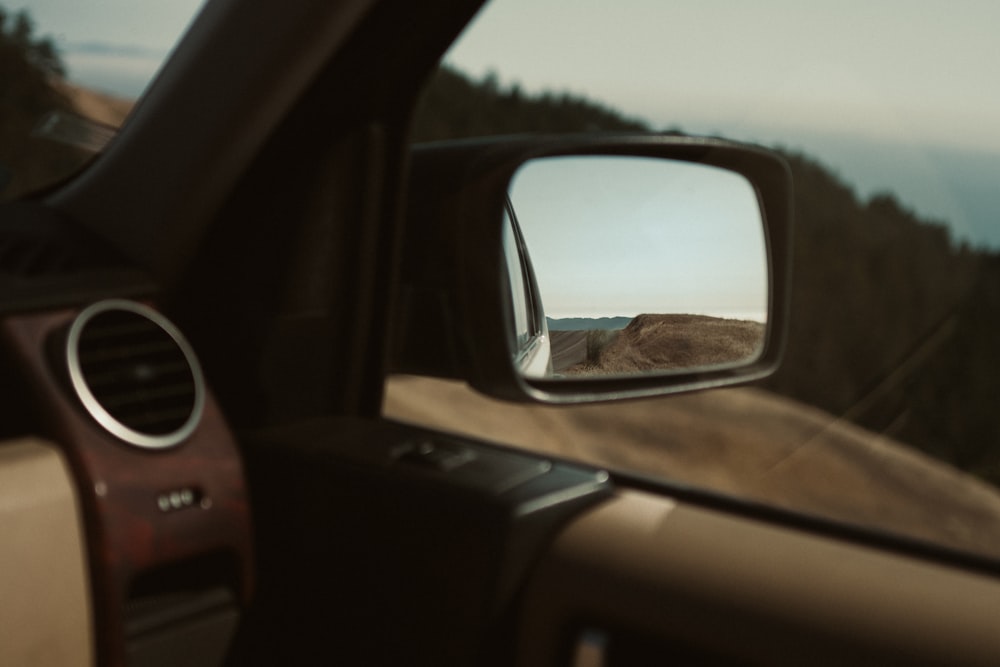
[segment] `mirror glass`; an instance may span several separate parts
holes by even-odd
[[[756,360],[763,348],[768,308],[768,263],[761,211],[754,186],[742,175],[716,167],[659,158],[606,156],[543,157],[524,164],[510,183],[508,213],[523,244],[522,261],[526,261],[544,314],[547,363],[518,366],[529,377],[582,377],[680,371],[743,364]],[[523,357],[523,350],[515,349],[515,359]],[[511,254],[511,243],[505,243],[505,253]]]

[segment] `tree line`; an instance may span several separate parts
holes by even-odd
[[[0,6],[0,201],[14,199],[49,184],[53,179],[71,172],[84,158],[79,149],[38,137],[43,117],[54,111],[71,112],[72,104],[60,85],[65,75],[64,65],[52,41],[36,35],[33,22],[25,10],[11,13]]]

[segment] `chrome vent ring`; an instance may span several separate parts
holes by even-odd
[[[112,299],[98,302],[82,310],[70,325],[66,340],[66,359],[70,382],[86,411],[111,434],[130,444],[146,449],[165,449],[178,445],[192,434],[201,419],[205,401],[205,387],[201,369],[191,347],[177,328],[161,314],[149,307],[129,300]]]

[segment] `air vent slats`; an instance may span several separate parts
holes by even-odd
[[[194,429],[202,409],[204,391],[199,367],[190,348],[175,327],[159,314],[145,306],[129,301],[113,300],[98,303],[83,311],[71,327],[67,348],[71,379],[84,406],[96,420],[116,436],[139,446],[159,448],[179,443]]]
[[[131,383],[144,378],[155,379],[162,383],[170,383],[183,384],[190,387],[190,373],[186,364],[173,363],[165,364],[151,364],[147,362],[139,361],[131,363],[126,358],[117,368],[109,369],[98,369],[93,366],[88,366],[87,361],[81,362],[84,366],[89,368],[88,383],[93,391],[103,390],[114,391],[115,386],[121,387],[123,383]]]
[[[186,403],[194,388],[190,382],[171,385],[163,384],[152,388],[144,387],[137,388],[133,393],[114,393],[108,392],[102,394],[102,404],[110,411],[127,410],[132,406],[145,409],[149,404],[154,404],[158,402],[165,402],[169,404],[180,403]]]
[[[113,338],[106,338],[98,341],[90,341],[80,349],[81,361],[97,364],[103,362],[113,362],[117,360],[127,360],[135,358],[148,358],[157,357],[176,358],[180,356],[175,344],[171,341],[163,340],[144,343],[138,342],[119,342]]]

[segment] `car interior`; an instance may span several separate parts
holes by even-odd
[[[394,0],[209,0],[114,140],[77,175],[0,208],[0,664],[141,666],[298,665],[995,665],[1000,657],[994,614],[1000,607],[1000,565],[991,559],[782,510],[696,488],[514,448],[499,431],[487,441],[402,423],[382,415],[384,380],[392,372],[460,379],[488,395],[511,401],[565,403],[630,399],[748,382],[779,365],[793,271],[787,259],[793,235],[787,170],[768,152],[727,142],[669,137],[528,137],[411,149],[408,132],[420,91],[448,47],[480,7],[480,0],[441,0],[430,5]],[[599,155],[698,163],[740,174],[753,186],[766,239],[770,310],[767,337],[749,363],[593,381],[540,379],[520,371],[502,229],[510,181],[521,166],[544,157]]]

